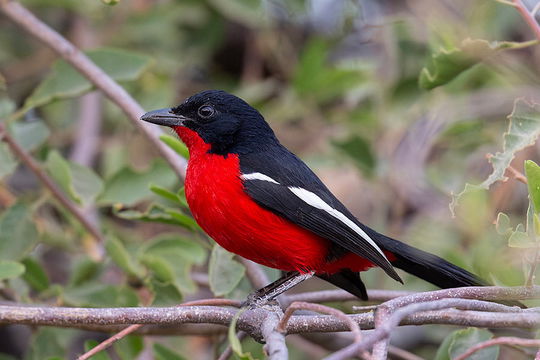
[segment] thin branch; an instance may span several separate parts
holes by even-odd
[[[508,345],[528,347],[540,347],[540,340],[534,339],[525,339],[513,337],[500,337],[493,339],[489,340],[476,344],[472,347],[462,354],[454,358],[453,360],[464,360],[468,358],[476,352],[491,346],[502,345]]]
[[[223,352],[217,359],[218,360],[226,360],[233,354],[233,350],[231,345],[229,344]],[[236,335],[236,336],[240,342],[241,341],[247,336],[247,333],[243,331],[239,331]]]
[[[261,333],[266,343],[264,349],[267,354],[267,358],[270,360],[288,360],[288,349],[285,340],[285,335],[278,330],[279,322],[279,314],[275,311],[269,311],[268,314],[261,325]],[[281,309],[277,306],[277,310],[281,313]]]
[[[7,132],[2,124],[0,124],[0,140],[4,141],[21,161],[39,178],[44,185],[53,195],[69,212],[73,214],[84,227],[98,242],[103,243],[104,241],[104,237],[99,229],[95,226],[93,222],[85,216],[81,209],[70,200],[56,184],[46,173],[40,166]]]
[[[306,293],[292,294],[287,296],[287,300],[291,302],[297,301],[312,302],[318,303],[321,302],[326,302],[345,301],[349,300],[354,301],[362,301],[357,297],[343,290],[322,290],[324,291],[304,292]],[[368,294],[369,302],[378,302],[387,301],[399,297],[414,294],[414,292],[406,291],[380,290],[368,290]]]
[[[540,26],[533,15],[531,13],[525,5],[522,0],[513,0],[513,3],[515,7],[521,15],[531,29],[535,33],[536,37],[540,40]]]
[[[121,331],[107,339],[77,358],[77,360],[86,360],[98,353],[108,348],[118,341],[130,334],[140,329],[144,324],[135,324],[125,328]],[[226,299],[201,299],[203,300],[190,301],[177,306],[232,306],[237,307],[241,304],[238,301]]]
[[[287,308],[284,315],[277,326],[277,330],[283,333],[286,333],[287,324],[294,312],[301,309],[315,311],[313,312],[325,313],[336,317],[340,319],[346,323],[349,327],[354,336],[355,341],[360,341],[361,337],[360,329],[357,323],[340,310],[322,305],[304,302],[294,302]]]
[[[159,152],[168,162],[173,170],[183,179],[186,168],[186,160],[181,157],[159,140],[159,136],[162,132],[158,127],[140,121],[140,116],[144,114],[144,110],[124,89],[97,66],[83,53],[61,35],[36,17],[27,9],[18,2],[13,0],[0,0],[0,8],[6,16],[16,23],[34,37],[52,49],[75,68],[95,86],[99,89],[125,113],[131,121],[156,148]]]
[[[238,256],[241,263],[245,266],[246,270],[246,274],[248,278],[254,289],[260,289],[264,287],[270,283],[270,281],[261,266],[245,258]]]
[[[514,166],[509,165],[507,169],[516,180],[522,182],[523,184],[527,184],[528,182],[528,181],[525,175],[513,167]]]
[[[518,309],[512,307],[508,307],[504,305],[488,303],[484,301],[465,299],[447,298],[445,299],[436,299],[431,301],[408,304],[401,307],[395,307],[397,301],[393,300],[381,305],[382,310],[392,315],[385,317],[384,323],[379,323],[375,330],[367,336],[360,342],[352,344],[326,358],[326,360],[340,360],[348,358],[363,350],[367,350],[380,341],[389,337],[393,329],[399,325],[403,319],[416,313],[437,310],[452,308],[458,308],[464,310],[492,310],[494,304],[496,307],[497,311],[506,311],[510,312]],[[492,313],[494,318],[504,314]],[[520,311],[527,316],[533,315],[524,311]],[[512,315],[517,318],[520,313],[516,313]]]

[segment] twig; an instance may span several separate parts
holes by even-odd
[[[527,347],[540,347],[540,340],[534,339],[525,339],[513,337],[500,337],[493,339],[489,340],[476,344],[472,347],[462,354],[454,358],[453,360],[464,360],[466,359],[476,352],[485,348],[497,345],[511,345]]]
[[[284,334],[278,330],[279,322],[279,314],[275,311],[269,311],[268,314],[261,325],[261,333],[266,343],[264,349],[267,354],[267,358],[270,360],[288,360],[288,349],[286,345]],[[281,313],[281,310],[278,306],[277,310]]]
[[[141,328],[144,324],[135,324],[127,327],[121,331],[107,339],[88,351],[77,358],[77,360],[86,360],[98,353],[108,348],[118,341]],[[233,306],[237,307],[241,304],[238,301],[226,299],[205,299],[201,300],[197,300],[188,302],[178,305],[179,306]]]
[[[226,360],[233,354],[233,350],[231,345],[229,344],[223,352],[217,359],[218,360]],[[236,335],[236,336],[240,342],[242,340],[247,336],[247,333],[243,331],[239,331]]]
[[[540,40],[540,26],[536,20],[535,19],[534,15],[531,14],[525,5],[522,0],[513,0],[514,7],[518,10],[521,15],[526,22],[533,31],[538,39]]]
[[[390,336],[386,336],[379,341],[374,344],[372,354],[372,360],[387,360],[388,349],[390,345]],[[376,329],[381,328],[388,320],[391,314],[391,309],[385,306],[380,306],[376,311],[374,316],[375,326]]]
[[[287,308],[284,314],[277,327],[277,330],[283,333],[286,333],[287,325],[288,322],[295,311],[300,309],[309,310],[321,313],[325,313],[336,317],[340,319],[346,323],[349,327],[354,336],[355,341],[360,341],[361,337],[360,329],[357,323],[355,322],[343,312],[339,310],[329,307],[323,305],[304,302],[294,302]]]
[[[112,101],[121,108],[131,121],[156,148],[159,152],[168,162],[173,170],[183,179],[186,168],[186,161],[159,140],[159,135],[163,132],[157,127],[139,120],[144,111],[141,106],[119,85],[100,68],[93,63],[90,59],[66,39],[57,32],[37,18],[30,11],[14,0],[0,0],[0,8],[6,16],[16,23],[33,36],[48,46],[74,67]]]
[[[69,212],[73,214],[84,227],[98,242],[103,243],[104,241],[104,237],[101,232],[84,214],[81,209],[77,206],[69,199],[49,176],[45,172],[35,160],[9,135],[2,124],[0,124],[0,140],[4,141],[21,161],[38,177],[45,186],[53,195]]]
[[[379,324],[373,332],[368,335],[360,342],[352,344],[326,358],[326,360],[337,360],[346,359],[355,355],[358,351],[367,350],[378,342],[390,336],[392,330],[399,325],[404,318],[415,313],[452,308],[458,308],[464,310],[491,310],[495,309],[498,311],[513,311],[517,309],[503,305],[490,303],[484,301],[465,299],[448,298],[444,299],[436,299],[432,301],[408,304],[402,307],[396,307],[396,301],[392,300],[380,306],[388,313],[394,312],[386,318],[384,322]],[[520,314],[512,314],[516,317]],[[493,317],[495,317],[503,314],[498,314]],[[528,317],[533,314],[527,314]]]
[[[513,167],[514,166],[509,165],[507,169],[512,175],[514,178],[515,179],[525,184],[529,183],[525,175]]]
[[[312,302],[330,302],[351,300],[356,301],[361,301],[359,298],[343,290],[322,290],[324,291],[304,292],[306,293],[292,294],[287,296],[287,300],[291,302],[297,301]],[[414,294],[414,292],[406,291],[380,290],[368,290],[368,297],[370,302],[374,302],[387,301],[399,297]]]
[[[239,256],[238,257],[241,263],[245,266],[246,270],[246,274],[250,282],[255,289],[259,289],[264,287],[270,283],[270,281],[261,266],[249,260]]]

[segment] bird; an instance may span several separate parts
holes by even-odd
[[[207,234],[226,250],[265,266],[281,270],[287,274],[255,293],[253,301],[266,301],[273,298],[311,276],[316,276],[364,300],[368,300],[368,293],[359,273],[378,266],[391,278],[402,283],[396,267],[441,288],[488,285],[481,278],[437,256],[406,244],[376,231],[359,221],[336,197],[305,163],[280,143],[273,130],[258,111],[240,98],[221,90],[206,90],[189,97],[178,106],[150,111],[140,118],[145,121],[172,128],[187,147],[190,154],[185,177],[185,193],[187,202],[194,219]]]

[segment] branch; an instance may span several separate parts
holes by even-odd
[[[101,232],[90,219],[87,218],[81,209],[70,200],[56,184],[46,173],[40,166],[7,132],[2,124],[0,124],[0,140],[3,140],[17,156],[41,181],[45,186],[62,205],[77,218],[77,219],[96,240],[100,243],[104,243],[104,237]]]
[[[159,136],[162,132],[160,128],[140,121],[140,116],[145,113],[142,108],[124,89],[97,66],[83,53],[61,35],[36,17],[28,10],[15,0],[0,0],[0,8],[5,14],[9,18],[34,37],[52,49],[60,56],[74,67],[96,87],[100,90],[126,114],[133,124],[156,148],[159,152],[168,162],[177,175],[183,178],[186,170],[186,160],[181,157],[159,140]]]
[[[278,330],[280,314],[282,315],[281,309],[277,306],[277,311],[269,311],[267,316],[261,324],[261,330],[262,336],[266,343],[264,349],[269,360],[288,360],[288,349],[285,340],[285,335]]]
[[[534,339],[525,339],[513,337],[501,337],[489,340],[477,344],[470,348],[464,353],[454,358],[453,360],[464,360],[476,352],[485,348],[497,345],[513,345],[527,347],[540,347],[540,340]]]
[[[540,40],[540,26],[534,17],[525,5],[522,0],[513,0],[513,4],[515,8],[516,8],[528,25],[533,31],[538,39]]]

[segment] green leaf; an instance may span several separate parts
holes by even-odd
[[[149,188],[149,184],[154,184],[161,187],[168,188],[179,182],[176,175],[164,161],[158,159],[152,163],[148,170],[141,172],[135,171],[130,168],[124,168],[112,176],[106,183],[105,190],[99,200],[103,204],[112,204],[119,203],[127,205],[132,205],[152,195],[152,193]]]
[[[156,342],[153,346],[153,351],[154,359],[157,360],[184,360],[184,358],[175,352]]]
[[[40,292],[46,290],[50,284],[49,279],[45,271],[39,262],[33,258],[27,256],[22,262],[26,269],[23,278],[33,289]]]
[[[178,138],[171,136],[167,134],[163,134],[159,136],[161,141],[162,141],[166,144],[173,150],[184,158],[189,160],[189,153],[188,149],[185,144],[178,139]]]
[[[175,234],[162,234],[148,242],[147,245],[141,248],[141,253],[147,255],[153,255],[163,257],[170,257],[174,259],[196,264],[201,265],[205,262],[207,253],[205,249],[197,242],[187,239]]]
[[[64,290],[63,298],[65,303],[72,306],[97,307],[110,307],[114,306],[119,307],[131,307],[138,306],[138,298],[136,293],[130,288],[124,285],[116,285],[104,284],[100,282],[93,282],[91,283],[85,283],[77,287],[69,287]]]
[[[151,191],[157,195],[161,196],[163,198],[171,201],[176,203],[180,202],[178,194],[175,193],[169,190],[159,186],[158,185],[150,184],[149,188],[150,188]]]
[[[18,144],[26,151],[32,151],[36,149],[44,143],[50,135],[50,131],[43,121],[32,121],[30,122],[15,122],[9,125],[9,131],[16,142]]]
[[[363,79],[363,74],[357,69],[351,69],[328,64],[327,57],[331,50],[328,42],[321,39],[316,39],[309,42],[302,53],[293,78],[293,86],[299,96],[313,98],[319,101],[327,101],[358,85]]]
[[[512,228],[510,224],[510,220],[508,216],[504,213],[500,212],[497,216],[496,223],[495,225],[497,233],[501,235],[507,235],[511,233],[512,232]]]
[[[525,174],[527,178],[527,184],[530,198],[534,207],[535,214],[540,212],[540,167],[535,162],[531,160],[526,160],[524,166],[525,170]]]
[[[155,279],[161,282],[166,283],[174,283],[175,279],[173,268],[166,260],[161,258],[157,256],[153,256],[146,254],[139,259],[143,264],[148,267],[149,270],[153,272]]]
[[[0,218],[0,260],[4,260],[17,261],[22,259],[34,246],[38,240],[38,233],[31,218],[31,211],[26,205],[19,203],[11,207],[4,212]]]
[[[74,287],[78,286],[86,282],[96,279],[100,272],[101,263],[96,262],[89,258],[84,258],[77,261],[71,273],[69,284]]]
[[[535,248],[539,245],[535,242],[531,240],[527,232],[517,230],[513,232],[510,236],[508,241],[508,245],[509,247],[518,248]]]
[[[99,352],[90,358],[90,360],[111,360],[106,350],[104,350]],[[98,341],[91,339],[93,340],[86,340],[84,344],[85,353],[89,351],[98,345],[100,345]]]
[[[131,360],[136,359],[141,352],[144,348],[143,340],[141,336],[129,335],[114,344],[114,348],[116,352],[121,360]]]
[[[376,165],[376,161],[375,157],[372,152],[370,145],[365,139],[357,135],[353,135],[348,139],[343,141],[337,142],[332,143],[355,161],[356,165],[368,175],[373,175],[374,170]]]
[[[462,354],[475,345],[481,342],[486,341],[492,338],[493,334],[486,329],[469,328],[467,329],[459,330],[454,332],[450,335],[452,338],[451,344],[448,350],[450,358],[452,359]],[[469,360],[494,360],[498,359],[499,349],[498,345],[480,350],[466,359]]]
[[[221,296],[230,293],[239,283],[244,276],[245,272],[245,267],[233,259],[234,255],[216,244],[212,251],[209,264],[209,280],[210,288],[216,296]]]
[[[445,338],[437,350],[434,360],[450,360],[449,349],[453,341],[453,333],[451,334]]]
[[[114,263],[128,274],[138,278],[142,276],[141,271],[137,264],[121,242],[117,238],[113,237],[108,237],[105,243],[105,248],[108,254],[114,262]]]
[[[430,62],[421,71],[419,79],[419,86],[424,89],[431,89],[446,84],[454,79],[462,73],[478,63],[483,61],[488,58],[495,55],[498,51],[510,49],[518,49],[537,44],[537,40],[520,43],[521,42],[511,42],[501,41],[490,42],[480,39],[465,39],[459,47],[454,47],[449,49],[441,48],[436,52],[431,55]]]
[[[181,303],[183,298],[181,293],[175,285],[169,282],[165,283],[160,282],[155,279],[151,279],[149,286],[149,288],[154,295],[152,303],[153,306],[173,306]]]
[[[452,202],[449,209],[454,213],[455,209],[458,204],[461,197],[469,192],[480,189],[488,189],[491,185],[497,181],[503,181],[507,179],[504,175],[506,170],[513,159],[516,152],[530,145],[534,144],[537,138],[540,134],[540,105],[536,103],[529,103],[521,98],[515,101],[513,112],[509,116],[509,126],[507,131],[503,136],[503,151],[491,156],[490,161],[493,167],[493,171],[485,181],[478,185],[466,184],[464,190],[458,194],[453,196]]]
[[[86,205],[92,203],[98,195],[103,189],[103,182],[92,169],[68,161],[62,157],[58,151],[54,150],[48,153],[46,163],[46,167],[49,173],[72,200],[80,204]]]
[[[27,109],[43,105],[56,100],[79,96],[92,89],[91,83],[69,64],[61,59],[54,64],[51,72],[26,100],[23,108]],[[104,48],[86,52],[86,54],[95,64],[116,81],[125,81],[137,79],[151,62],[150,57],[121,50]]]
[[[4,261],[0,261],[0,280],[2,280],[14,278],[18,277],[24,273],[25,271],[25,267],[23,264],[13,261],[8,261],[2,260]]]
[[[248,308],[242,308],[234,316],[228,329],[228,339],[232,349],[237,358],[241,360],[254,360],[253,356],[248,352],[244,352],[240,341],[236,335],[236,325],[239,318]]]
[[[0,143],[0,181],[4,177],[11,174],[16,168],[17,162],[7,144],[3,143]]]
[[[66,331],[64,330],[48,328],[39,328],[30,343],[33,345],[28,348],[29,352],[25,359],[30,360],[39,360],[48,359],[54,357],[65,359],[65,351],[61,341],[62,337],[66,338]]]
[[[200,229],[194,219],[173,209],[164,207],[164,206],[157,204],[152,204],[144,213],[136,210],[128,210],[118,211],[116,206],[112,208],[116,216],[129,220],[136,220],[150,222],[155,222],[181,226],[190,230],[195,230]]]
[[[2,96],[0,98],[0,122],[5,117],[9,116],[11,114],[15,111],[16,107],[15,103],[10,99],[8,97]],[[2,81],[1,75],[0,74],[0,86]],[[0,88],[1,90],[1,85]]]

